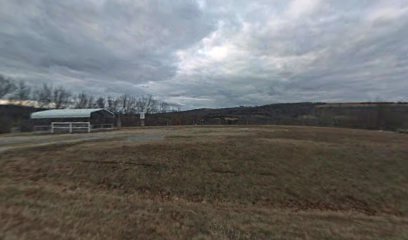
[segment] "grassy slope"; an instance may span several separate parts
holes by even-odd
[[[47,147],[4,153],[0,157],[0,236],[33,239],[75,238],[92,239],[102,238],[133,239],[137,238],[234,239],[408,239],[408,136],[382,132],[341,129],[294,127],[260,127],[234,128],[182,128],[170,131],[165,141],[141,144],[124,140],[70,145],[57,148]]]

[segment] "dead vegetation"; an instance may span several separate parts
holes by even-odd
[[[63,238],[70,239],[296,239],[408,239],[408,136],[393,133],[343,129],[297,127],[241,127],[213,128],[174,128],[161,130],[166,139],[146,143],[128,140],[129,137],[100,141],[58,146],[47,146],[3,153],[0,158],[0,238],[45,239]],[[128,130],[136,135],[139,130]]]

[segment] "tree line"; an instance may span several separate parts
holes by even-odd
[[[53,108],[57,109],[70,108],[75,108],[79,109],[84,108],[104,108],[116,113],[127,114],[135,114],[140,112],[153,113],[161,113],[179,111],[180,107],[177,105],[158,100],[151,95],[145,96],[135,96],[127,94],[123,94],[119,96],[94,96],[85,92],[75,93],[60,86],[54,87],[51,85],[44,83],[41,86],[34,88],[22,81],[16,83],[10,79],[0,75],[0,99],[8,99],[11,103],[24,104],[31,103],[31,105],[42,108]]]

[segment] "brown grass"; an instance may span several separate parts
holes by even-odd
[[[181,128],[163,129],[165,140],[146,143],[130,141],[126,138],[58,146],[48,146],[3,153],[0,157],[0,238],[13,239],[183,239],[408,239],[408,136],[382,132],[341,129],[297,127],[228,127],[207,128]],[[128,130],[136,135],[139,130]]]

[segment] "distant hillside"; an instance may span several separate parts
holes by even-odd
[[[296,124],[299,117],[309,115],[313,115],[315,108],[319,103],[294,103],[292,104],[276,104],[253,107],[240,107],[232,108],[210,109],[198,109],[187,111],[150,115],[148,121],[149,124],[156,125],[164,125],[169,124],[173,125],[196,124]]]
[[[408,129],[408,103],[309,103],[290,103],[274,104],[252,107],[243,107],[212,109],[197,109],[186,111],[155,114],[148,115],[146,118],[146,125],[150,126],[173,125],[214,125],[231,124],[244,125],[248,124],[255,125],[273,124],[284,125],[299,125],[324,126],[387,130]],[[23,131],[28,131],[31,127],[29,119],[31,113],[42,109],[30,107],[11,105],[0,105],[0,132],[9,132],[12,127],[18,128]],[[140,126],[140,121],[138,115],[121,115],[122,126]]]
[[[327,104],[316,106],[316,116],[320,121],[322,125],[338,126],[347,127],[373,129],[391,130],[404,129],[408,129],[408,103],[347,103],[349,104],[341,103],[335,104]]]
[[[283,104],[273,104],[255,107],[245,107],[214,109],[201,109],[179,112],[150,115],[147,121],[147,125],[175,125],[198,124],[273,124],[300,125],[329,126],[371,129],[395,130],[401,128],[408,128],[408,103],[306,103],[285,103]]]

